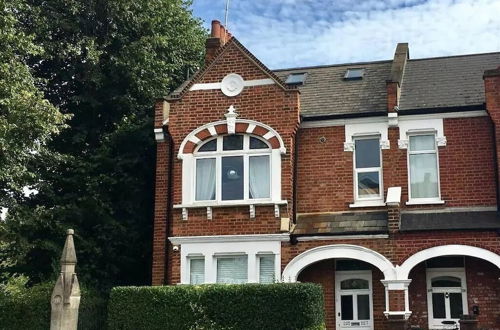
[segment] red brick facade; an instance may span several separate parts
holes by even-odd
[[[171,244],[168,238],[212,236],[221,241],[224,235],[269,236],[283,233],[282,218],[288,218],[294,223],[296,214],[345,214],[360,211],[349,206],[354,202],[353,153],[344,150],[345,124],[310,127],[301,127],[299,90],[286,85],[256,59],[235,39],[223,33],[228,40],[220,41],[221,32],[216,32],[207,43],[207,65],[182,90],[166,100],[157,101],[155,112],[155,125],[157,136],[161,136],[157,149],[156,198],[153,245],[153,285],[184,283],[182,272],[187,262],[182,243]],[[492,263],[500,259],[500,236],[496,230],[484,228],[408,231],[401,230],[401,212],[449,212],[497,208],[499,148],[500,142],[500,75],[491,70],[485,74],[486,112],[474,115],[448,115],[441,118],[446,145],[438,148],[441,199],[446,203],[434,205],[405,205],[408,198],[408,149],[399,148],[400,128],[391,126],[387,129],[390,148],[382,150],[383,186],[385,197],[389,187],[401,187],[401,204],[366,208],[360,210],[387,212],[387,232],[382,235],[345,235],[294,237],[292,227],[289,238],[281,242],[280,255],[282,273],[304,253],[318,247],[333,246],[360,247],[395,266],[386,272],[372,263],[373,329],[389,329],[388,317],[411,311],[408,323],[428,330],[428,311],[425,259],[410,270],[408,278],[397,278],[398,268],[420,252],[435,247],[455,245],[474,247],[492,254],[482,261],[480,255],[465,256],[468,310],[470,314],[472,306],[479,306],[479,327],[486,329],[500,329],[500,269]],[[255,217],[251,217],[248,203],[221,207],[183,205],[183,159],[179,154],[192,154],[198,146],[211,137],[228,134],[228,126],[223,122],[213,126],[215,133],[207,127],[200,130],[187,142],[186,136],[204,125],[223,121],[230,105],[236,109],[238,118],[264,124],[256,127],[251,134],[266,138],[273,150],[285,147],[286,153],[281,153],[281,199],[287,203],[255,205]],[[317,260],[303,268],[297,279],[321,284],[324,288],[327,329],[336,329],[335,261],[331,258]],[[236,73],[246,81],[267,82],[245,87],[239,95],[232,97],[225,96],[218,85],[229,73]],[[399,100],[399,87],[395,81],[387,84],[387,110],[393,111]],[[250,128],[248,123],[236,122],[235,133],[244,134]],[[269,126],[282,138],[283,146],[277,136],[267,137],[268,130]],[[191,88],[196,84],[209,87],[202,89]],[[405,300],[409,294],[409,307]]]

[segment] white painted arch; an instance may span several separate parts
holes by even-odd
[[[360,260],[372,264],[383,272],[385,280],[395,280],[396,276],[395,269],[392,263],[385,257],[381,254],[372,250],[361,246],[344,244],[336,244],[317,247],[306,251],[298,255],[290,261],[283,271],[282,277],[285,282],[296,282],[299,274],[306,267],[316,262],[328,259],[337,258],[344,258]]]
[[[426,249],[418,252],[412,255],[399,266],[396,267],[397,279],[403,280],[408,278],[410,271],[418,264],[428,259],[443,256],[465,256],[474,257],[488,261],[495,265],[500,269],[500,255],[485,249],[477,247],[464,245],[443,245]]]
[[[185,137],[180,146],[178,152],[178,159],[183,159],[184,155],[183,150],[188,141],[192,141],[197,139],[196,134],[206,129],[213,131],[212,136],[217,136],[217,133],[215,133],[215,126],[220,125],[227,125],[227,120],[220,120],[222,121],[211,122],[203,125],[197,128],[192,131]],[[235,124],[241,123],[245,123],[249,125],[253,129],[258,126],[263,128],[270,132],[269,138],[274,137],[278,139],[280,147],[279,148],[281,154],[286,154],[286,148],[283,140],[279,133],[275,129],[270,126],[260,122],[252,120],[242,119],[236,119]],[[198,141],[199,143],[203,141]],[[263,137],[264,138],[267,140],[267,138]]]

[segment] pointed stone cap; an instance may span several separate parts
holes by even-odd
[[[67,231],[67,235],[66,239],[61,258],[60,260],[62,265],[67,264],[76,264],[77,262],[76,253],[73,239],[74,231],[73,229],[68,229]]]

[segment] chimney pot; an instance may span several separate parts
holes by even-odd
[[[217,20],[213,20],[211,26],[211,37],[214,38],[220,38],[221,36],[221,25],[219,21]]]

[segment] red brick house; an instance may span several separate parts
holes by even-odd
[[[157,101],[155,108],[155,133],[157,142],[156,203],[154,226],[153,285],[215,283],[317,282],[324,287],[327,325],[329,329],[388,329],[405,324],[424,329],[452,328],[446,322],[458,322],[461,314],[476,314],[479,328],[500,330],[500,220],[499,216],[500,94],[500,53],[480,54],[411,60],[407,44],[398,44],[393,60],[270,71],[217,22],[213,22],[211,36],[207,41],[206,66],[168,96]]]

